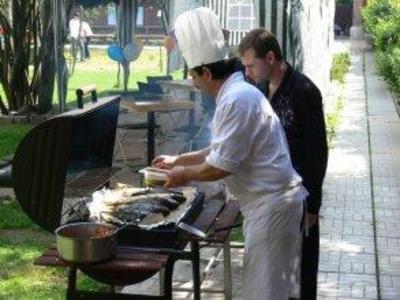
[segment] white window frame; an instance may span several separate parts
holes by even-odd
[[[256,22],[254,3],[254,0],[228,0],[227,7],[227,19],[228,29],[230,30],[247,31],[253,29]],[[249,17],[243,17],[239,14],[241,13],[241,8],[246,7],[251,7],[251,16]],[[230,9],[236,7],[238,7],[239,16],[230,16]],[[237,21],[239,24],[238,29],[233,29],[228,27],[231,21]],[[246,21],[250,20],[250,28],[243,28],[242,25],[242,21]]]

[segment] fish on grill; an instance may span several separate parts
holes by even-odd
[[[175,209],[182,203],[187,200],[185,197],[177,194],[168,193],[158,194],[150,194],[122,197],[115,199],[108,199],[104,200],[104,205],[114,206],[127,204],[132,203],[151,203],[160,204],[166,206],[170,209]]]
[[[104,193],[104,197],[99,197],[95,207],[100,213],[100,220],[117,224],[124,222],[130,222],[139,224],[143,221],[148,224],[177,221],[179,212],[182,212],[179,206],[187,200],[185,194],[178,190],[169,190],[158,188],[129,188],[121,185],[119,190],[108,190]]]
[[[186,201],[186,197],[182,194],[174,193],[170,193],[170,196],[169,197],[174,200],[179,202],[180,204]]]
[[[170,213],[170,209],[162,205],[157,203],[145,202],[134,202],[134,203],[122,205],[118,206],[111,214],[117,218],[126,222],[139,222],[147,216],[151,214],[161,214],[165,217]]]

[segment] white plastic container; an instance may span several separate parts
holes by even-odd
[[[139,173],[142,173],[144,176],[144,181],[146,186],[163,186],[167,180],[167,176],[168,170],[160,169],[158,168],[148,167],[143,169],[139,170]]]

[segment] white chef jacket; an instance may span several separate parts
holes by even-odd
[[[308,194],[301,184],[301,178],[292,167],[285,135],[278,118],[261,92],[249,84],[245,82],[241,71],[233,74],[225,81],[216,98],[217,105],[212,124],[212,138],[209,154],[206,158],[207,164],[232,173],[224,179],[228,188],[240,201],[242,213],[244,217],[243,230],[245,241],[242,299],[251,300],[287,300],[292,292],[291,279],[295,274],[294,270],[301,240],[300,224],[303,213],[303,201]]]
[[[212,124],[212,138],[209,155],[205,158],[208,164],[231,173],[225,180],[228,189],[241,200],[240,194],[249,193],[263,195],[269,194],[272,198],[276,193],[282,193],[301,184],[301,178],[292,168],[285,134],[277,117],[269,103],[261,92],[245,81],[241,72],[236,72],[225,81],[216,98],[216,109]]]

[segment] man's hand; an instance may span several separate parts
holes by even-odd
[[[155,167],[163,169],[172,169],[178,157],[178,156],[161,155],[152,160],[152,166]]]
[[[168,178],[165,184],[164,185],[165,188],[169,188],[185,186],[190,180],[189,175],[188,177],[188,172],[185,171],[185,167],[181,166],[176,166],[178,167],[174,167],[169,171],[167,176]]]
[[[318,214],[307,213],[309,228],[313,226],[317,223],[318,219],[319,215],[318,217]]]

